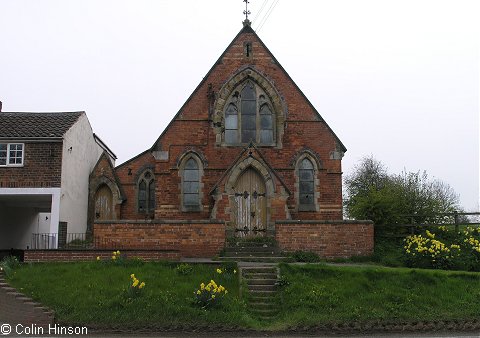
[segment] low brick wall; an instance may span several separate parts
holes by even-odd
[[[276,227],[275,238],[281,250],[288,252],[298,251],[296,250],[316,252],[321,258],[347,258],[353,256],[364,256],[373,254],[374,244],[374,227],[373,222],[369,221],[276,221]]]
[[[212,257],[219,254],[224,247],[225,243],[225,226],[224,222],[201,221],[157,221],[129,221],[107,222],[98,222],[94,224],[94,240],[96,248],[141,249],[172,250],[178,250],[181,257]]]
[[[26,250],[24,254],[24,262],[62,262],[85,261],[96,260],[96,257],[100,257],[103,260],[109,260],[112,256],[112,249],[99,250],[95,249],[74,250],[52,249],[47,250]],[[179,260],[181,257],[178,250],[122,250],[118,248],[126,258],[140,258],[146,261],[171,260]]]

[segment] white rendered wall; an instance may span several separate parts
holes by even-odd
[[[60,203],[60,221],[67,222],[67,233],[85,233],[87,226],[88,199],[89,176],[104,150],[95,142],[92,129],[86,115],[84,113],[75,124],[65,133],[63,145],[62,158],[61,192]]]
[[[29,202],[23,203],[20,201],[14,206],[7,206],[0,204],[0,249],[26,249],[31,246],[32,233],[57,233],[59,220],[60,206],[60,188],[0,188],[0,195],[5,195],[9,196],[18,195],[22,196],[45,195],[51,195],[50,213],[38,212],[37,208],[31,206]],[[49,220],[44,219],[48,214]]]

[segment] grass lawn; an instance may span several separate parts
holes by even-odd
[[[259,328],[277,330],[301,325],[305,326],[356,321],[396,320],[403,321],[469,319],[480,317],[480,273],[385,268],[381,267],[343,267],[314,264],[310,265],[281,265],[281,273],[286,284],[280,288],[279,296],[280,312],[275,320],[263,323],[250,313],[244,301],[239,299],[237,275],[217,275],[215,265],[193,265],[193,270],[184,274],[178,274],[175,263],[154,263],[128,262],[121,264],[94,262],[79,263],[59,263],[25,264],[11,272],[7,280],[21,291],[55,310],[58,320],[62,323],[128,328],[169,326],[210,328],[225,327]],[[205,310],[195,306],[192,295],[201,282],[208,283],[212,278],[226,287],[229,292],[218,307]],[[146,283],[142,296],[132,299],[126,297],[124,290],[129,287],[131,273]]]
[[[370,267],[347,267],[312,265],[301,266],[283,264],[281,268],[283,278],[290,283],[283,288],[282,318],[278,321],[282,326],[315,325],[333,322],[370,321],[420,321],[480,318],[480,273],[443,271],[400,268]]]
[[[175,263],[146,263],[130,261],[119,264],[111,262],[51,263],[24,264],[9,275],[8,281],[20,291],[55,310],[58,320],[63,323],[88,324],[100,326],[127,327],[164,326],[187,325],[210,326],[218,324],[251,327],[257,323],[248,316],[245,303],[239,299],[238,292],[239,288],[238,275],[219,275],[216,271],[217,266],[207,265],[192,265],[192,270],[183,274],[177,272]],[[208,284],[211,279],[225,287],[229,293],[222,299],[220,306],[205,310],[194,305],[194,293],[202,282]],[[129,298],[126,291],[131,284],[130,274],[135,274],[136,278],[146,283],[139,297]]]

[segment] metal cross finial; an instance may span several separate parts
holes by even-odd
[[[244,12],[243,10],[243,14],[247,17],[245,18],[248,22],[248,15],[252,13],[248,10],[248,6],[249,2],[248,0],[243,0],[244,3],[245,1],[245,7],[246,5]]]

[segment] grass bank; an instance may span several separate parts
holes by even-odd
[[[471,320],[480,317],[480,273],[399,268],[367,267],[347,267],[308,265],[302,266],[284,264],[281,269],[285,285],[282,291],[282,316],[278,322],[279,327],[289,327],[301,325],[309,326],[334,322],[341,323],[356,321],[424,321],[447,320]]]
[[[300,326],[313,326],[331,323],[365,322],[372,321],[466,320],[480,317],[480,273],[385,268],[379,267],[344,267],[320,265],[295,265],[283,264],[281,268],[283,284],[280,288],[279,301],[280,312],[277,318],[268,322],[262,322],[249,312],[248,307],[238,294],[239,282],[235,275],[219,275],[213,265],[195,265],[179,272],[175,263],[146,263],[104,264],[96,262],[82,263],[56,263],[23,265],[9,274],[8,281],[22,292],[54,309],[60,322],[65,323],[126,328],[173,326],[181,327],[212,328],[218,327],[281,330]],[[193,304],[194,292],[202,282],[207,283],[212,279],[225,286],[229,292],[218,307],[203,309]],[[129,287],[131,273],[146,284],[140,296],[132,299],[125,296],[125,289]]]
[[[175,263],[163,263],[127,261],[119,264],[111,262],[55,263],[25,264],[11,272],[7,280],[21,292],[46,305],[55,310],[57,319],[63,323],[79,323],[88,325],[118,327],[183,326],[194,325],[198,326],[231,325],[246,327],[255,327],[256,322],[246,315],[246,305],[238,296],[239,284],[237,275],[217,274],[216,267],[209,265],[191,265],[184,269],[178,269]],[[229,291],[218,306],[206,310],[194,304],[194,293],[202,283],[207,284],[213,279],[218,285],[222,285]],[[132,283],[131,274],[146,284],[137,297],[130,297],[127,291]]]

